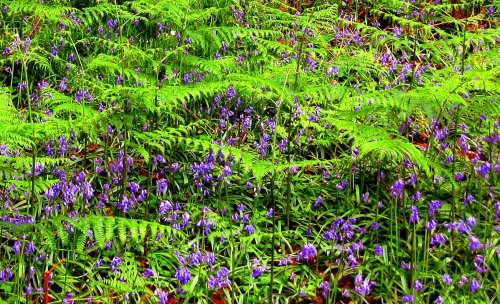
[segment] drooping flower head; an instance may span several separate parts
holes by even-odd
[[[309,243],[306,243],[301,250],[298,255],[298,260],[306,260],[306,261],[315,256],[316,256],[317,252],[317,251],[313,244]]]
[[[373,286],[377,284],[373,281],[369,281],[368,279],[364,279],[361,273],[358,273],[355,278],[355,282],[354,280],[355,285],[354,290],[356,293],[362,297],[366,297],[365,296],[370,294],[372,285]]]
[[[189,270],[185,267],[178,267],[175,274],[174,273],[174,278],[175,278],[182,284],[180,285],[184,285],[191,280],[191,274]]]

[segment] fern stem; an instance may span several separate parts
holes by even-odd
[[[455,115],[455,121],[454,119],[455,129],[455,135],[453,148],[452,153],[453,160],[452,163],[451,175],[454,176],[456,172],[456,162],[457,152],[458,130],[460,107],[457,107]],[[450,221],[455,221],[455,218],[456,206],[458,203],[456,195],[456,186],[454,181],[453,180],[451,187],[452,185],[451,198],[452,204],[451,208]]]
[[[286,217],[286,227],[288,231],[290,228],[290,211],[292,203],[291,192],[291,181],[292,177],[291,170],[288,170],[287,179],[287,196]],[[288,135],[287,133],[288,140],[287,145],[287,149],[286,149],[289,155],[289,160],[288,158],[289,165],[292,161],[291,140],[292,139],[290,135],[291,134],[292,116],[293,107],[290,107],[289,116],[288,131],[287,129]]]
[[[293,88],[295,91],[297,88],[299,78],[300,70],[300,63],[302,55],[303,45],[304,45],[304,41],[302,40],[299,47],[299,50],[296,62],[296,67],[294,83]]]
[[[417,238],[416,231],[416,223],[412,223],[414,224],[411,224],[411,236],[412,240],[411,249],[411,264],[412,266],[410,270],[410,273],[411,279],[410,281],[413,287],[414,284],[415,278],[415,270],[417,258],[416,255],[416,236]],[[413,289],[412,288],[412,293],[414,293]]]
[[[484,238],[486,240],[494,237],[492,234],[494,230],[491,224],[495,222],[495,210],[492,199],[487,200],[487,205],[485,218],[488,218],[487,222],[490,226],[489,229],[484,229],[485,234]],[[488,184],[494,187],[496,186],[495,179],[495,166],[491,166],[488,176],[490,183]],[[494,144],[490,142],[489,145],[490,146],[488,158],[493,163],[493,152]],[[488,121],[488,137],[492,136],[491,135],[491,121]]]
[[[300,70],[300,66],[303,50],[303,49],[305,43],[305,39],[302,39],[299,46],[298,57],[297,55],[296,66],[295,77],[293,87],[294,90],[298,89],[297,88],[299,78]],[[307,23],[308,25],[313,16],[314,12],[314,8],[316,4],[316,0],[313,5],[313,9],[312,9],[308,19]]]
[[[466,34],[468,18],[466,18],[465,21],[463,28],[463,34],[462,49],[461,68],[461,75],[463,75],[465,70],[465,63],[466,45]]]
[[[127,149],[127,145],[128,127],[126,122],[124,125],[125,130],[124,131],[123,149],[123,153],[122,166],[123,166],[122,171],[122,179],[120,195],[118,199],[119,200],[123,199],[127,185],[128,174],[127,169],[128,164],[127,159],[127,153],[128,153]]]
[[[273,223],[272,228],[272,232],[271,255],[271,266],[270,279],[268,297],[268,302],[269,304],[273,304],[273,292],[274,270],[275,252],[274,247],[275,243],[276,225],[276,204],[274,196],[274,182],[275,174],[273,169],[273,172],[271,176],[271,182],[270,191],[272,203],[273,212],[272,215],[272,221]]]
[[[147,187],[146,200],[144,215],[144,220],[147,220],[149,211],[149,204],[148,206],[150,194],[152,190],[152,174],[153,166],[151,157],[152,149],[148,152],[150,153],[150,157],[148,167]]]
[[[272,215],[272,220],[273,224],[272,231],[271,257],[271,268],[268,297],[268,303],[272,304],[273,294],[274,267],[275,256],[274,247],[275,243],[276,223],[276,203],[274,197],[274,184],[276,160],[276,152],[277,132],[273,132],[272,158],[272,163],[273,167],[271,173],[271,186],[270,188],[273,212]],[[275,123],[275,128],[277,128],[281,110],[283,104],[283,100],[284,92],[288,82],[289,73],[287,73],[283,86],[280,99],[276,103],[277,109]]]
[[[31,192],[29,198],[29,213],[32,214],[35,219],[36,217],[36,209],[34,205],[35,183],[35,174],[36,154],[35,131],[35,126],[33,120],[32,107],[30,93],[30,87],[27,68],[25,60],[22,60],[22,68],[24,73],[24,77],[26,84],[26,96],[28,103],[28,107],[29,121],[30,125],[31,123],[33,144],[32,148],[31,181]],[[19,99],[20,101],[22,96],[22,92],[20,89],[19,95],[20,93]]]

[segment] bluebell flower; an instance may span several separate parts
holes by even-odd
[[[471,227],[475,227],[477,225],[477,221],[475,217],[473,216],[468,216],[466,220],[469,226]]]
[[[249,235],[253,234],[255,231],[255,227],[253,225],[249,224],[245,226],[244,229],[247,233]]]
[[[447,285],[451,285],[452,284],[452,280],[450,275],[446,273],[445,273],[442,278],[443,282]]]
[[[415,300],[414,296],[410,294],[406,295],[405,295],[401,298],[402,302],[409,303],[413,303]]]
[[[107,242],[105,245],[105,249],[107,250],[111,250],[112,248],[113,242],[111,241]]]
[[[468,242],[469,240],[468,247],[469,249],[473,251],[476,251],[477,249],[481,249],[482,245],[479,239],[475,236],[471,234],[471,235],[468,236]]]
[[[411,223],[415,223],[419,221],[420,219],[418,212],[418,208],[414,205],[413,204],[410,208],[411,213],[409,222]]]
[[[329,282],[325,281],[324,281],[319,284],[318,288],[322,290],[322,295],[325,299],[327,297],[327,293],[331,290]]]
[[[405,270],[417,269],[418,267],[419,266],[409,264],[403,261],[401,263],[401,268]]]
[[[13,278],[13,274],[9,267],[6,268],[1,270],[0,271],[0,281],[4,283],[5,283]]]
[[[402,36],[400,35],[404,32],[403,31],[399,26],[395,26],[397,27],[394,27],[393,32],[393,37],[398,38],[396,37]]]
[[[291,170],[290,168],[290,173],[293,175],[297,174],[298,170],[299,172],[300,167],[298,166],[292,166]]]
[[[168,201],[164,200],[166,201],[161,201],[161,202],[158,209],[158,214],[161,215],[165,214],[172,210],[173,209],[172,204]]]
[[[162,178],[156,181],[157,189],[156,191],[157,195],[164,195],[166,192],[168,185],[169,182],[168,179]]]
[[[475,197],[473,195],[469,194],[467,195],[463,198],[463,205],[466,206],[470,203],[474,201],[475,199]]]
[[[488,172],[489,172],[491,168],[491,164],[490,163],[485,161],[486,162],[484,162],[476,168],[476,172],[482,177],[484,178],[482,179],[487,179],[488,177]]]
[[[306,243],[301,250],[298,255],[298,260],[306,260],[306,261],[313,257],[314,257],[317,255],[317,251],[313,244],[309,243]]]
[[[207,279],[207,284],[210,289],[219,289],[231,285],[231,281],[230,281],[228,276],[230,271],[226,268],[225,267],[221,267],[221,269],[217,272],[215,276],[214,275],[210,275]]]
[[[399,179],[390,187],[390,195],[397,198],[402,199],[403,191],[405,184],[405,183],[403,180]]]
[[[436,233],[432,235],[430,243],[432,247],[433,246],[438,245],[438,244],[441,245],[446,243],[446,238],[444,234],[440,233]]]
[[[99,259],[101,260],[96,260],[98,261],[94,262],[93,266],[96,267],[100,267],[106,264],[106,261],[103,259]]]
[[[12,247],[12,248],[15,254],[16,255],[20,254],[21,249],[21,245],[22,246],[20,241],[18,240],[17,239]]]
[[[480,282],[475,279],[474,278],[471,282],[470,287],[470,292],[474,294],[475,292],[476,294],[477,289],[481,288],[480,287]]]
[[[121,265],[122,259],[119,255],[113,258],[109,264],[112,272],[118,273],[119,272],[118,267],[122,266]]]
[[[191,274],[189,270],[185,267],[178,267],[175,274],[174,273],[174,278],[175,278],[182,284],[180,285],[184,285],[191,280]]]
[[[81,194],[82,192],[82,197],[84,198],[85,202],[87,202],[93,197],[94,191],[90,182],[86,181],[83,184]]]
[[[167,304],[168,302],[168,294],[164,291],[160,289],[156,289],[154,292],[154,294],[158,297],[159,301],[159,304]]]
[[[73,300],[74,294],[70,293],[67,293],[65,297],[63,299],[62,303],[65,304],[73,304],[74,302]]]
[[[318,196],[315,202],[314,203],[314,207],[316,207],[320,205],[322,203],[323,199],[321,196]]]
[[[27,255],[31,253],[34,253],[35,251],[34,245],[33,242],[29,241],[27,243],[26,241],[25,254]]]
[[[413,285],[413,289],[418,292],[419,291],[424,287],[420,280],[418,280],[418,279],[414,281]]]
[[[442,207],[442,202],[438,200],[432,200],[429,205],[428,212],[429,217],[435,216],[434,215],[435,211]]]
[[[212,252],[206,252],[202,259],[203,262],[207,265],[211,266],[215,264],[216,262],[216,258],[214,253]]]
[[[474,260],[474,267],[479,274],[487,272],[487,268],[484,265],[484,256],[478,254]]]
[[[467,232],[472,232],[472,227],[470,226],[461,219],[456,223],[456,228],[460,234],[469,233]]]
[[[368,279],[363,279],[362,273],[358,273],[355,278],[354,284],[355,283],[354,291],[359,295],[362,297],[366,297],[365,296],[370,294],[371,290],[371,287],[377,284],[373,281],[369,281]]]
[[[355,147],[352,151],[351,156],[353,159],[356,159],[360,151],[359,147]]]
[[[457,284],[460,288],[464,286],[465,284],[469,283],[469,278],[467,276],[463,275],[461,275],[459,280]]]
[[[329,77],[336,75],[339,73],[339,67],[337,66],[331,66],[327,69],[326,74],[326,76]]]
[[[255,265],[252,267],[252,271],[251,278],[254,279],[258,277],[264,273],[265,271],[269,269],[269,267],[260,265]]]
[[[149,277],[154,276],[154,271],[152,269],[148,268],[146,268],[144,272],[140,275],[144,277]]]
[[[198,265],[202,260],[202,256],[201,252],[197,251],[189,254],[189,263],[191,266]]]
[[[348,183],[348,181],[346,180],[342,180],[341,182],[336,184],[336,188],[340,191],[344,190]]]

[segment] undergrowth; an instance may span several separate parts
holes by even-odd
[[[499,183],[500,67],[499,0],[450,1],[350,0],[305,1],[217,0],[60,1],[0,1],[0,60],[0,197],[0,301],[7,303],[263,303],[495,303],[500,301],[500,218]]]

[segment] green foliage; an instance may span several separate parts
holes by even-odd
[[[167,302],[162,293],[178,302],[285,303],[401,302],[403,296],[413,294],[416,303],[433,303],[440,294],[448,304],[474,300],[493,303],[500,300],[494,272],[499,270],[498,255],[498,123],[500,116],[500,54],[498,50],[498,1],[261,1],[180,1],[158,0],[120,1],[0,1],[0,82],[0,257],[0,302],[42,302],[46,292],[59,303],[71,292],[75,301],[117,302]],[[52,271],[50,289],[26,294],[26,289],[44,289],[44,273]],[[359,292],[361,274],[372,294]],[[451,273],[454,283],[449,286],[442,279],[444,273]],[[470,287],[474,279],[482,286],[474,294]],[[466,275],[469,281],[459,288],[460,275]],[[412,289],[417,279],[425,286],[420,290]],[[306,245],[314,245],[315,253],[306,252]],[[383,252],[373,254],[379,244]]]

